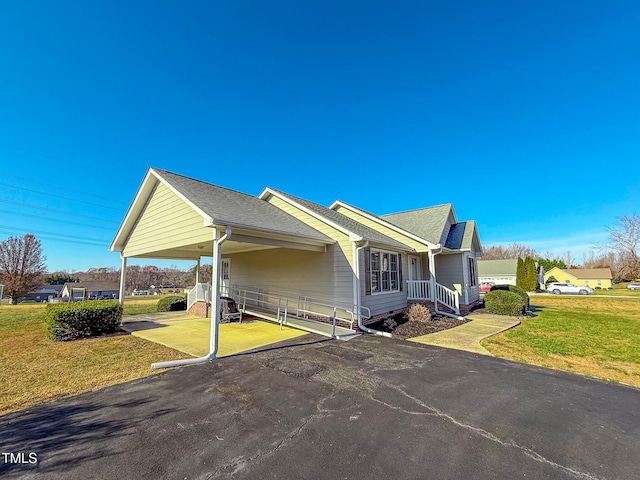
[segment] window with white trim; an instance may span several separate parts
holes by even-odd
[[[371,293],[377,293],[399,291],[399,254],[372,249],[370,255]]]
[[[476,259],[473,257],[468,257],[468,283],[470,287],[476,286],[477,284],[476,263]]]

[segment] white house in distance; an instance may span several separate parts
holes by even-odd
[[[216,321],[220,294],[232,296],[245,311],[269,319],[290,322],[294,317],[330,321],[337,317],[348,328],[361,327],[404,308],[412,301],[420,301],[440,310],[457,314],[466,312],[479,301],[476,259],[481,255],[481,246],[475,221],[459,222],[451,204],[379,216],[337,200],[329,208],[269,187],[256,197],[151,167],[147,173],[109,250],[121,253],[124,274],[127,257],[192,260],[199,263],[202,257],[213,257],[213,285],[196,284],[189,296],[189,307],[192,312],[209,315]],[[124,281],[122,277],[120,299],[124,302]]]
[[[518,259],[500,259],[498,260],[478,260],[478,267],[479,282],[491,282],[497,285],[516,285],[517,263]],[[540,288],[544,289],[544,279],[545,271],[543,267],[536,262],[536,271]]]

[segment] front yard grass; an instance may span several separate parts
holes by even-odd
[[[522,362],[569,371],[603,379],[640,387],[640,300],[590,297],[536,297],[530,298],[537,317],[523,319],[520,326],[487,339],[481,343],[494,355]]]
[[[151,374],[150,363],[190,357],[184,353],[129,335],[122,335],[65,342],[57,342],[47,338],[43,304],[1,305],[0,310],[0,397],[0,415],[42,403],[146,376]],[[125,301],[125,314],[155,311],[156,299]]]

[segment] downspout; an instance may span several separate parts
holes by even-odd
[[[212,307],[210,333],[210,351],[207,355],[203,357],[162,362],[152,363],[151,368],[154,369],[166,368],[203,363],[216,359],[218,348],[219,305],[219,284],[221,251],[221,245],[231,237],[231,227],[227,226],[225,234],[218,239],[214,240],[214,263],[218,266],[212,273]]]
[[[392,336],[390,333],[384,332],[369,328],[363,325],[360,309],[361,303],[361,291],[360,272],[359,255],[360,251],[369,246],[369,241],[367,240],[362,246],[358,247],[356,241],[352,242],[353,248],[352,249],[353,253],[354,271],[354,297],[356,301],[356,314],[358,321],[358,327],[366,333],[383,336],[391,338]]]
[[[465,320],[464,317],[458,315],[452,314],[438,310],[437,305],[437,295],[435,287],[436,280],[435,273],[435,256],[440,254],[443,250],[441,244],[438,244],[438,248],[437,251],[429,251],[430,270],[433,278],[434,306],[435,314],[441,315],[460,320]]]

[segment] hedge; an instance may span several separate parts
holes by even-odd
[[[515,292],[497,289],[499,290],[493,290],[487,293],[484,298],[485,304],[485,308],[488,313],[492,313],[502,315],[519,316],[523,315],[526,310],[526,304],[523,299],[522,296]]]
[[[500,290],[504,291],[508,291],[519,295],[525,303],[525,310],[528,310],[530,305],[530,300],[529,296],[526,291],[516,286],[512,285],[496,285],[491,287],[491,291]]]
[[[53,304],[48,304],[45,311],[45,317],[47,324],[47,333],[50,338],[57,341],[66,341],[114,333],[120,329],[123,309],[122,305],[117,301],[88,301]]]
[[[156,309],[159,312],[173,311],[186,310],[187,302],[185,296],[180,296],[172,295],[163,297],[158,301]]]

